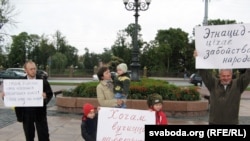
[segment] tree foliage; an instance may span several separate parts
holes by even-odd
[[[188,33],[187,33],[183,31],[179,28],[175,29],[173,28],[171,28],[167,30],[158,30],[158,32],[155,38],[156,41],[159,46],[158,45],[160,55],[164,61],[164,64],[167,69],[166,71],[172,71],[174,70],[183,71],[184,67],[185,54],[185,50],[188,46]]]
[[[33,60],[38,64],[39,68],[44,69],[49,66],[58,72],[62,72],[66,68],[80,66],[84,71],[88,70],[91,74],[95,66],[99,66],[101,63],[110,65],[111,71],[115,71],[117,65],[122,62],[126,63],[130,70],[131,58],[131,54],[133,51],[133,41],[135,24],[129,24],[125,29],[121,30],[117,33],[117,38],[114,42],[114,44],[110,46],[110,49],[104,47],[104,52],[100,54],[95,53],[91,53],[87,47],[85,49],[85,54],[78,56],[78,49],[68,43],[65,36],[60,31],[56,31],[52,39],[51,39],[45,35],[40,36],[23,32],[18,35],[12,35],[12,42],[9,47],[9,51],[7,53],[7,60],[4,56],[1,49],[0,63],[5,67],[21,67],[27,59]],[[138,40],[137,40],[139,52],[139,59],[142,71],[145,66],[147,69],[149,74],[161,76],[164,76],[175,73],[182,73],[186,70],[190,72],[195,72],[195,61],[193,57],[193,52],[195,48],[195,40],[188,37],[188,33],[179,28],[159,29],[153,41],[144,42],[140,33],[141,29],[140,25],[138,25]],[[215,20],[209,20],[208,24],[218,25],[219,24],[232,24],[237,22],[234,20],[223,20],[217,19]]]
[[[123,31],[119,31],[117,35],[117,40],[116,40],[114,45],[111,48],[111,49],[113,56],[120,57],[118,58],[123,58],[123,59],[126,64],[130,64],[131,58],[131,49],[129,48],[130,44],[126,42],[128,37],[127,35],[129,35],[132,33],[127,33],[125,32],[126,30],[122,30]],[[129,31],[131,30],[127,30],[128,31]]]
[[[1,68],[7,66],[7,57],[5,57],[6,52],[5,54],[4,50],[6,47],[3,43],[5,39],[5,37],[9,37],[8,33],[6,33],[5,29],[4,31],[5,27],[8,27],[8,25],[15,25],[14,17],[15,15],[15,7],[8,1],[10,0],[0,0],[0,60]]]
[[[124,60],[123,59],[116,56],[112,56],[111,59],[111,60],[108,65],[109,65],[111,71],[116,71],[117,64],[118,66],[120,63],[124,63]]]
[[[37,47],[36,48],[33,53],[34,55],[34,59],[39,65],[40,63],[40,68],[42,69],[46,69],[46,67],[51,65],[51,60],[48,60],[52,58],[50,57],[53,56],[56,52],[55,48],[52,43],[50,43],[48,38],[47,38],[43,35],[42,35],[39,46]]]
[[[9,1],[10,0],[0,0],[0,40],[1,42],[3,40],[3,36],[8,34],[6,33],[2,30],[4,26],[11,25],[15,25],[15,23],[16,23],[14,19],[15,13],[14,14],[15,10],[15,7],[12,5],[11,4]]]
[[[51,63],[52,61],[51,66],[51,67],[54,71],[58,73],[60,72],[64,72],[66,67],[67,61],[67,57],[63,54],[58,52],[56,53],[51,57]]]
[[[16,35],[12,36],[13,42],[11,46],[9,55],[8,56],[8,67],[20,67],[24,64],[27,59],[28,61],[28,55],[26,51],[28,51],[29,48],[31,48],[29,43],[31,42],[28,33],[24,32],[23,32],[18,35]]]
[[[220,25],[231,24],[235,24],[236,22],[236,20],[229,20],[215,19],[210,19],[212,20],[208,20],[208,25]]]

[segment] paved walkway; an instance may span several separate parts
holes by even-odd
[[[54,97],[50,103],[49,102],[48,109],[48,121],[51,141],[84,141],[82,140],[80,127],[81,123],[81,115],[77,114],[60,113],[55,109],[58,108],[54,105],[55,101]],[[21,123],[16,122],[15,112],[10,108],[4,107],[2,99],[0,101],[0,141],[25,141],[25,139]],[[245,91],[242,96],[240,108],[240,124],[250,124],[250,91]],[[207,124],[208,116],[202,117],[184,117],[174,118],[168,117],[169,124],[174,125],[201,125]],[[206,87],[202,87],[201,90],[203,93],[207,93]],[[58,90],[61,87],[55,87],[54,85],[53,90],[54,91]],[[37,138],[34,140],[37,141]]]

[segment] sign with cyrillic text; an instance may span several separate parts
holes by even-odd
[[[145,139],[145,125],[155,125],[155,112],[147,110],[124,109],[120,108],[113,108],[101,107],[98,113],[98,122],[97,137],[97,141],[123,141],[127,140],[134,141],[144,141]]]
[[[4,103],[6,107],[28,107],[30,106],[39,107],[43,106],[43,95],[42,97],[43,89],[43,81],[41,80],[37,80],[19,79],[8,79],[3,80],[3,90],[5,95],[4,98]]]
[[[228,25],[222,25],[204,26],[200,26],[195,28],[195,45],[198,56],[196,58],[196,69],[221,69],[246,68],[250,68],[250,24],[230,24]]]

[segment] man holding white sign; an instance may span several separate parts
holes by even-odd
[[[23,123],[23,127],[26,139],[26,141],[34,141],[35,135],[35,126],[36,126],[38,138],[39,141],[49,141],[49,133],[47,119],[47,105],[52,98],[53,94],[51,87],[47,80],[39,77],[39,75],[36,75],[36,64],[32,61],[28,61],[24,64],[24,68],[27,74],[22,80],[18,80],[14,81],[4,80],[3,91],[3,96],[6,100],[5,105],[10,106],[10,105],[15,106],[15,112],[17,117],[17,121]]]
[[[194,56],[196,59],[196,68],[199,69],[199,74],[200,74],[205,85],[208,89],[210,94],[209,123],[210,125],[217,124],[239,124],[239,111],[241,95],[248,86],[250,82],[250,69],[248,69],[237,78],[233,79],[233,68],[250,68],[250,48],[249,44],[250,38],[249,34],[250,28],[249,24],[245,25],[241,24],[235,24],[233,25],[208,26],[198,27],[197,26],[195,34],[197,38],[195,41],[196,46],[196,50],[194,52]],[[219,78],[213,75],[209,69],[219,69]]]

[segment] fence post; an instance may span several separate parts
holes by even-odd
[[[143,73],[143,77],[147,77],[147,68],[148,67],[144,66]]]
[[[47,65],[46,68],[46,72],[47,72],[49,77],[51,77],[51,75],[49,65]]]
[[[98,68],[97,66],[94,66],[94,74],[97,74]]]
[[[70,67],[70,72],[69,77],[72,77],[73,75],[73,73],[74,69],[73,71],[74,68],[72,64]]]

